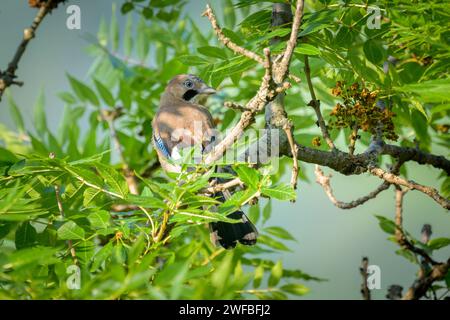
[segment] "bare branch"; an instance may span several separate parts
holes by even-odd
[[[450,259],[445,263],[441,263],[433,266],[431,271],[426,275],[421,275],[413,284],[408,290],[402,300],[415,300],[420,298],[425,295],[428,290],[432,285],[435,281],[439,281],[444,279],[447,274],[450,267]]]
[[[385,171],[380,168],[373,168],[368,171],[372,174],[388,182],[399,186],[403,186],[413,190],[417,190],[427,195],[437,202],[440,205],[446,209],[450,209],[450,201],[439,194],[439,192],[434,188],[422,185],[410,180],[406,180],[396,175],[389,173]]]
[[[293,20],[292,28],[290,37],[287,43],[286,48],[284,52],[283,57],[277,68],[276,73],[279,75],[275,75],[277,82],[282,82],[288,74],[291,58],[297,43],[298,33],[302,20],[303,15],[304,1],[302,0],[297,1],[296,9]]]
[[[224,102],[224,106],[231,109],[240,111],[242,112],[248,110],[243,106],[234,102],[229,101],[225,101],[227,102]]]
[[[383,144],[381,154],[389,155],[396,158],[400,159],[404,161],[414,161],[420,164],[428,164],[433,166],[436,168],[444,170],[450,176],[450,161],[443,156],[434,155],[429,153],[424,152],[417,148],[411,148],[396,146],[395,145]]]
[[[395,226],[396,224],[395,234],[396,240],[399,245],[404,249],[408,250],[423,257],[426,262],[434,265],[439,264],[431,258],[426,251],[415,246],[407,239],[406,235],[403,230],[403,218],[402,214],[403,210],[403,200],[404,196],[408,190],[402,190],[401,187],[396,187],[396,192],[395,190],[396,197]]]
[[[63,0],[49,0],[45,2],[43,1],[35,5],[40,7],[39,8],[38,12],[33,21],[30,27],[26,28],[24,32],[23,38],[15,53],[14,57],[8,65],[7,69],[3,73],[0,69],[0,102],[2,97],[2,96],[7,87],[14,85],[22,86],[23,82],[18,81],[14,80],[17,78],[16,73],[17,68],[18,70],[19,63],[29,43],[35,36],[36,31],[39,26],[47,14],[53,10]]]
[[[364,300],[371,300],[371,293],[367,283],[368,277],[368,271],[369,261],[367,257],[364,257],[362,260],[360,270],[363,280],[361,286],[361,293],[363,297]]]
[[[203,193],[212,194],[219,192],[238,186],[242,186],[243,184],[243,182],[238,178],[234,178],[236,179],[233,179],[224,183],[214,185],[204,189],[205,190],[202,190]]]
[[[426,251],[413,245],[407,238],[402,226],[403,218],[402,214],[403,208],[403,202],[404,196],[407,190],[402,190],[401,187],[396,187],[396,203],[395,226],[396,224],[395,236],[397,241],[401,247],[414,253],[420,255],[423,259],[425,264],[429,264],[432,266],[430,271],[428,271],[422,266],[417,278],[402,299],[409,300],[418,299],[425,295],[435,281],[438,281],[444,279],[450,267],[450,259],[445,263],[440,263],[433,260]],[[431,229],[424,227],[425,231],[422,232],[426,239],[424,240],[428,240],[431,230]]]
[[[323,188],[332,203],[337,207],[341,209],[352,209],[365,203],[370,200],[375,198],[378,194],[390,187],[390,183],[384,182],[380,185],[373,191],[367,195],[350,202],[342,202],[337,199],[334,194],[330,182],[331,175],[325,176],[319,165],[316,165],[315,168],[316,182],[320,184]]]
[[[242,47],[231,41],[231,39],[225,36],[225,35],[220,27],[217,22],[217,19],[211,7],[207,3],[206,10],[201,16],[206,16],[209,20],[219,40],[227,47],[231,50],[236,53],[247,57],[261,64],[265,63],[264,62],[263,58],[255,53]]]
[[[358,138],[358,127],[359,126],[355,125],[354,126],[351,133],[350,138],[349,150],[349,154],[353,155],[354,154],[356,142]]]
[[[292,171],[290,183],[294,190],[295,189],[297,188],[297,182],[299,170],[297,154],[298,150],[298,148],[295,142],[293,134],[292,125],[289,120],[288,122],[287,120],[288,125],[285,126],[284,130],[288,140],[291,152],[293,161]]]
[[[255,95],[244,107],[245,110],[241,115],[239,122],[231,130],[227,136],[215,146],[211,152],[207,154],[204,160],[204,164],[211,164],[215,161],[221,158],[224,153],[242,134],[247,127],[254,122],[255,115],[263,110],[264,106],[275,98],[277,94],[274,90],[271,89],[273,81],[272,78],[272,65],[270,57],[270,50],[266,47],[264,50],[265,59],[263,65],[266,70],[259,89]]]

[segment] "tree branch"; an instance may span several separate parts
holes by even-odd
[[[382,147],[381,154],[389,155],[404,161],[414,161],[420,164],[427,164],[431,165],[436,168],[444,170],[450,176],[450,160],[446,159],[444,156],[440,156],[427,153],[416,148],[401,147],[399,146],[387,144],[383,144]]]
[[[276,97],[277,93],[273,88],[272,71],[272,66],[269,49],[265,47],[264,52],[265,58],[263,66],[264,66],[265,72],[262,82],[259,89],[255,95],[244,107],[246,111],[243,112],[239,121],[232,129],[224,139],[214,146],[213,150],[207,154],[204,160],[205,165],[211,164],[221,158],[224,153],[242,134],[247,127],[254,122],[255,116],[258,113],[262,111],[265,105]]]
[[[386,172],[380,168],[372,168],[368,171],[372,174],[388,182],[399,186],[403,186],[413,190],[417,190],[427,195],[437,202],[441,206],[448,210],[450,209],[450,201],[439,194],[437,190],[434,188],[422,185],[410,180],[406,180],[398,176],[391,173]]]
[[[408,190],[402,190],[401,187],[396,187],[395,196],[396,194],[396,203],[395,208],[396,206],[395,217],[395,223],[396,227],[395,232],[396,241],[403,249],[408,250],[423,257],[426,262],[434,265],[439,264],[431,258],[428,253],[421,249],[416,247],[407,239],[406,235],[403,230],[403,218],[402,214],[403,210],[403,200],[404,196]]]
[[[403,230],[402,224],[403,220],[402,211],[403,213],[403,202],[404,196],[407,190],[402,190],[401,187],[396,187],[396,206],[395,223],[396,227],[395,232],[395,236],[397,241],[402,248],[410,251],[421,256],[424,260],[425,264],[430,264],[432,269],[428,271],[421,265],[418,279],[415,280],[412,286],[408,289],[407,293],[403,296],[403,300],[413,300],[418,299],[425,295],[435,281],[438,281],[444,279],[450,267],[450,259],[445,263],[440,263],[433,260],[426,251],[413,245],[407,238]],[[424,240],[428,240],[430,233],[426,232],[429,231],[424,227],[422,233]]]
[[[367,257],[364,257],[362,260],[360,270],[363,280],[361,286],[361,293],[363,297],[364,300],[371,300],[371,293],[367,283],[368,277],[368,271],[369,261]]]
[[[336,199],[332,189],[330,183],[331,174],[326,177],[318,164],[315,167],[316,182],[322,186],[331,202],[337,207],[341,209],[352,209],[365,203],[370,200],[375,198],[378,194],[390,187],[390,183],[384,182],[373,191],[367,195],[350,202],[342,202]]]
[[[290,62],[295,48],[297,43],[298,33],[302,20],[303,15],[304,1],[302,0],[298,0],[297,3],[295,12],[293,20],[291,33],[284,52],[283,57],[276,69],[277,76],[275,78],[277,82],[281,82],[285,79],[288,74]]]
[[[216,184],[202,190],[202,193],[213,194],[238,186],[242,186],[243,184],[243,182],[238,178],[236,178],[231,180],[220,184]]]
[[[312,99],[308,105],[312,107],[316,113],[317,121],[322,133],[322,135],[327,143],[331,150],[335,150],[336,148],[333,141],[330,137],[328,130],[321,112],[320,105],[320,101],[317,99],[311,78],[311,72],[309,63],[309,59],[307,55],[305,55],[304,66],[305,77],[306,77],[310,93]]]
[[[226,37],[222,30],[217,23],[217,19],[211,7],[207,3],[206,9],[202,16],[206,16],[209,20],[219,40],[227,47],[231,50],[236,53],[247,57],[261,64],[264,64],[264,59],[260,56],[255,53],[240,46],[233,42],[232,42],[230,38]]]
[[[4,92],[9,86],[14,85],[22,86],[23,82],[18,81],[14,80],[17,78],[16,73],[17,68],[18,70],[19,63],[29,43],[35,36],[36,31],[39,26],[47,14],[57,7],[59,3],[66,1],[64,0],[50,0],[46,1],[41,1],[33,6],[39,7],[38,12],[33,21],[30,27],[26,28],[24,32],[23,38],[6,70],[2,72],[0,69],[0,102]]]

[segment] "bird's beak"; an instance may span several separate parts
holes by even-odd
[[[216,93],[217,91],[213,88],[206,85],[203,85],[199,92],[200,94],[211,95]]]

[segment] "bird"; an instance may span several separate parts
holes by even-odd
[[[180,158],[180,152],[184,148],[199,146],[203,152],[207,152],[216,143],[217,132],[212,115],[208,109],[201,104],[211,95],[216,93],[216,90],[209,86],[198,76],[190,74],[180,74],[170,80],[161,96],[159,107],[152,121],[152,142],[163,170],[167,172],[180,172],[181,168],[169,160],[175,160]],[[238,242],[244,245],[256,245],[258,234],[257,229],[247,216],[241,210],[237,210],[226,217],[241,221],[236,223],[230,223],[219,221],[209,223],[210,237],[212,242],[217,246],[221,246],[226,249],[234,249]],[[222,203],[232,195],[226,190],[212,195]],[[223,182],[220,178],[217,182]]]

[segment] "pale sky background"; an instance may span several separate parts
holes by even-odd
[[[417,268],[394,253],[399,248],[387,239],[387,235],[379,229],[375,214],[394,218],[394,193],[391,189],[382,193],[378,198],[356,209],[344,211],[333,206],[320,186],[313,182],[307,184],[300,182],[297,202],[293,204],[288,202],[274,202],[272,217],[268,224],[282,226],[298,239],[297,243],[288,243],[294,252],[277,254],[277,258],[282,259],[284,266],[292,269],[297,268],[316,276],[329,279],[329,282],[306,282],[312,292],[305,299],[361,299],[360,291],[361,277],[358,270],[362,256],[368,256],[371,264],[377,264],[381,269],[382,290],[372,290],[373,298],[383,299],[390,284],[400,284],[406,289],[413,282]],[[45,91],[48,122],[51,128],[56,129],[61,118],[63,104],[55,94],[69,89],[66,72],[83,80],[93,59],[83,50],[88,43],[80,36],[84,33],[97,34],[100,17],[110,20],[112,0],[72,0],[67,4],[77,4],[81,7],[82,19],[82,31],[69,31],[65,25],[67,15],[64,8],[59,9],[47,17],[39,29],[37,37],[29,46],[21,62],[17,75],[25,84],[23,88],[13,87],[11,91],[25,118],[27,128],[30,128],[34,102],[42,87]],[[448,213],[429,198],[416,191],[407,193],[404,209],[404,227],[418,238],[423,224],[430,223],[433,228],[433,237],[450,237],[450,221]],[[36,12],[29,8],[26,0],[3,0],[0,9],[0,69],[4,69],[11,58],[22,36],[23,29],[29,26]],[[332,183],[339,199],[346,201],[352,200],[373,190],[379,183],[378,179],[365,175],[345,177],[335,173]],[[424,167],[416,170],[419,166],[413,164],[408,167],[414,175],[413,179],[422,183],[439,187],[436,182],[439,172],[429,167]],[[206,0],[189,0],[186,11],[207,31],[208,25],[200,16]],[[5,98],[0,104],[0,122],[12,128]],[[308,178],[314,182],[313,165],[306,165]],[[449,248],[437,255],[435,259],[447,259],[450,253]],[[210,1],[218,11],[220,0]],[[119,15],[119,24],[124,26],[125,19]],[[116,1],[119,5],[124,1]]]

